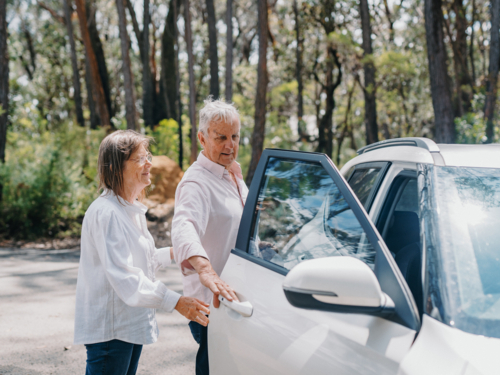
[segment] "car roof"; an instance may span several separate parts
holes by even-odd
[[[500,144],[464,145],[466,144],[438,144],[441,154],[447,166],[485,167],[486,168],[500,168]]]
[[[500,168],[500,144],[460,145],[462,144],[437,144],[433,141],[427,138],[400,138],[382,141],[364,147],[358,151],[358,156],[347,163],[341,170],[347,170],[354,165],[371,162],[381,161],[402,162],[419,163],[463,167]]]

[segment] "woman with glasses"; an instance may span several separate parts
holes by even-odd
[[[81,254],[76,293],[75,344],[85,344],[87,351],[86,374],[111,374],[128,375],[135,374],[143,345],[156,342],[159,333],[154,310],[160,308],[170,312],[175,309],[189,319],[206,326],[209,321],[205,314],[209,314],[208,305],[195,298],[184,297],[169,289],[155,277],[155,270],[171,263],[171,248],[156,249],[153,238],[147,228],[145,214],[147,209],[141,202],[145,195],[145,189],[151,183],[150,172],[152,157],[148,151],[149,139],[134,131],[115,131],[106,137],[100,145],[98,160],[99,188],[104,191],[89,207],[83,220],[81,240]]]

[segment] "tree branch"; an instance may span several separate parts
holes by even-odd
[[[131,2],[131,0],[124,0],[126,3],[127,8],[131,17],[132,22],[134,31],[138,44],[140,53],[141,61],[144,61],[144,47],[143,42],[142,31],[140,30],[135,11]]]
[[[66,22],[64,17],[60,15],[54,10],[47,5],[41,1],[38,1],[38,5],[43,9],[47,10],[53,17],[55,19],[60,23],[64,25],[66,25]]]

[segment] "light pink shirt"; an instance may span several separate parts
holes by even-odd
[[[241,168],[237,162],[233,162],[230,168],[236,179],[237,185],[232,179],[228,171],[222,166],[211,161],[200,152],[196,162],[189,167],[177,188],[175,198],[175,212],[172,224],[172,239],[175,260],[178,265],[189,258],[195,256],[201,256],[209,259],[212,266],[216,273],[220,275],[235,244],[244,204],[248,193],[248,189],[243,179]],[[201,284],[197,273],[181,268],[183,276],[184,295],[197,298],[209,304],[212,297],[212,292]]]

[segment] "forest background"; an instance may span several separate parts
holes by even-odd
[[[156,139],[151,148],[154,155],[167,155],[185,169],[194,161],[199,149],[196,140],[197,111],[209,95],[235,103],[241,115],[241,139],[239,160],[249,184],[263,148],[269,147],[324,152],[340,167],[357,154],[356,149],[379,140],[420,135],[445,143],[489,143],[498,141],[498,123],[495,116],[500,50],[499,32],[500,0],[64,0],[0,0],[0,238],[77,237],[85,210],[97,196],[97,151],[103,136],[117,129],[135,129]]]

